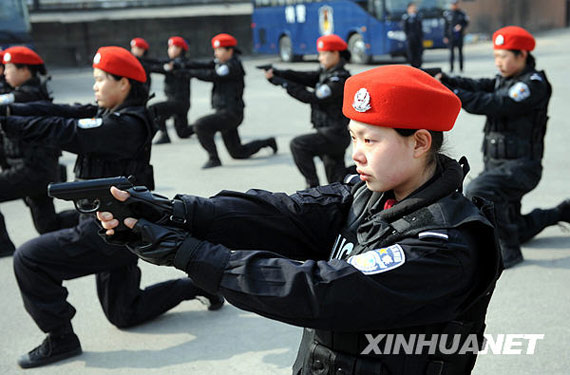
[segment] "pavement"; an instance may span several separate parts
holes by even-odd
[[[65,282],[70,302],[78,309],[73,324],[82,344],[84,355],[39,369],[21,370],[16,363],[17,357],[38,345],[45,338],[24,309],[12,270],[12,258],[0,258],[0,374],[167,374],[171,375],[184,374],[290,374],[302,329],[269,320],[226,304],[220,311],[210,312],[198,301],[185,302],[152,322],[135,328],[119,330],[107,321],[97,299],[94,277],[90,276]],[[304,182],[292,161],[288,145],[293,136],[310,131],[308,106],[289,98],[282,88],[269,85],[254,65],[271,62],[282,68],[316,69],[315,60],[291,64],[280,63],[274,56],[245,57],[246,80],[245,99],[247,107],[240,133],[244,141],[275,135],[280,149],[276,156],[265,150],[247,160],[231,160],[219,139],[218,143],[223,167],[205,171],[200,169],[207,157],[195,138],[178,140],[171,126],[170,133],[173,143],[154,147],[152,159],[156,174],[156,191],[168,196],[181,192],[209,197],[223,189],[242,191],[253,188],[292,193],[304,187]],[[567,374],[570,367],[569,283],[570,279],[570,233],[559,225],[548,228],[523,247],[525,262],[505,272],[499,281],[488,311],[487,334],[544,334],[544,338],[537,341],[535,354],[508,355],[486,354],[479,357],[473,374]],[[539,34],[535,54],[540,70],[544,68],[555,90],[550,105],[543,178],[538,187],[523,198],[523,213],[538,207],[552,207],[570,196],[569,159],[570,77],[568,72],[570,29]],[[447,140],[446,152],[453,157],[468,156],[472,169],[467,182],[482,170],[480,147],[484,117],[471,115],[462,111]],[[89,102],[93,101],[91,69],[53,70],[51,84],[57,102]],[[11,237],[17,246],[36,236],[28,209],[21,200],[0,204]],[[495,73],[490,42],[466,46],[466,77],[492,77]],[[209,112],[210,84],[192,80],[190,122]],[[143,286],[184,275],[178,270],[141,263]],[[426,51],[425,66],[448,68],[447,51]],[[65,152],[61,159],[71,176],[75,156]],[[162,98],[161,76],[153,76],[153,89],[157,94],[156,100]],[[374,66],[348,65],[353,74],[369,69]],[[72,208],[70,202],[56,201],[57,209]],[[323,165],[318,165],[321,177],[324,182]],[[380,59],[377,64],[389,63]]]

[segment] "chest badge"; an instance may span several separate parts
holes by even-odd
[[[369,92],[365,89],[367,88],[361,88],[356,92],[352,106],[358,112],[365,112],[371,109],[370,102],[371,98]]]
[[[87,129],[99,127],[101,126],[103,122],[101,118],[84,118],[79,120],[78,121],[78,127],[82,129]]]
[[[400,245],[396,244],[388,247],[369,251],[358,255],[352,256],[348,258],[347,262],[366,275],[372,275],[392,270],[399,267],[405,263],[405,253]]]

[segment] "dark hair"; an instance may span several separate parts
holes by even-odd
[[[341,58],[345,60],[346,63],[350,62],[351,58],[351,53],[347,48],[346,50],[340,51],[339,52]]]
[[[124,78],[128,79],[131,85],[131,88],[128,95],[125,99],[125,101],[134,104],[138,104],[143,105],[147,102],[149,98],[149,94],[148,87],[143,83],[132,79],[113,74],[105,72],[109,76],[113,78],[114,80],[118,81]]]
[[[437,161],[437,155],[441,152],[444,140],[444,135],[442,131],[438,131],[428,130],[432,138],[432,143],[429,152],[428,161],[428,165],[431,165]],[[418,129],[409,129],[395,128],[394,130],[400,135],[404,137],[408,137],[413,135]]]
[[[47,74],[47,69],[46,69],[44,64],[37,65],[21,64],[13,64],[19,69],[23,69],[21,68],[27,67],[31,73],[32,77],[36,77],[38,74],[45,75]]]
[[[408,9],[410,6],[414,6],[417,4],[414,2],[409,2],[407,6]]]
[[[526,60],[526,65],[533,69],[534,69],[536,65],[536,61],[534,56],[528,51],[527,57]],[[515,56],[519,56],[522,55],[522,51],[520,50],[508,50],[512,52],[513,52]]]
[[[227,50],[231,50],[230,49],[234,51],[233,53],[234,55],[238,54],[236,55],[242,54],[242,51],[238,48],[235,46],[230,46],[226,47],[221,47],[224,48]]]

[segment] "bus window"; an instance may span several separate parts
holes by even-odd
[[[0,0],[0,45],[5,48],[6,47],[13,44],[25,44],[31,41],[30,33],[31,29],[26,6],[23,0]]]

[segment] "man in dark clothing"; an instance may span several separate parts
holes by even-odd
[[[82,350],[78,337],[74,333],[71,322],[76,310],[66,301],[67,293],[62,281],[95,274],[99,299],[104,312],[110,322],[120,328],[136,325],[157,317],[182,302],[200,295],[209,298],[211,309],[221,308],[223,300],[194,286],[189,278],[166,281],[140,290],[141,272],[137,265],[137,258],[119,246],[105,243],[98,234],[99,228],[93,215],[82,215],[76,227],[48,233],[27,242],[18,248],[14,255],[14,270],[25,307],[36,323],[48,335],[42,344],[20,358],[18,363],[22,368],[38,367],[80,354]],[[152,189],[154,185],[153,171],[150,162],[152,137],[154,133],[145,108],[148,94],[144,85],[146,75],[139,61],[128,50],[118,47],[100,47],[94,59],[94,90],[98,106],[33,105],[43,116],[12,116],[2,119],[2,127],[8,135],[25,139],[39,139],[78,155],[74,170],[77,179],[85,180],[98,178],[133,175],[137,181]]]
[[[237,48],[237,40],[229,34],[218,34],[212,38],[212,46],[214,50],[215,60],[209,63],[191,63],[187,65],[182,65],[180,71],[185,71],[191,76],[204,81],[213,82],[211,98],[211,103],[215,113],[203,117],[197,120],[192,126],[201,145],[208,154],[208,159],[202,168],[206,169],[221,166],[221,161],[218,154],[214,139],[215,133],[220,132],[225,145],[231,157],[235,159],[246,159],[253,155],[263,148],[267,147],[272,149],[274,154],[278,151],[275,138],[255,140],[242,145],[238,130],[238,126],[242,123],[244,116],[243,112],[245,105],[243,101],[244,80],[245,72],[238,56],[241,52]]]
[[[452,0],[450,6],[450,10],[446,10],[444,13],[445,24],[444,29],[444,42],[449,45],[450,53],[450,72],[454,72],[455,48],[458,48],[458,58],[460,71],[463,72],[464,63],[463,54],[463,42],[465,30],[469,23],[469,18],[466,13],[459,9],[458,0]]]
[[[30,209],[36,230],[40,233],[46,233],[60,228],[62,224],[56,214],[52,198],[47,196],[47,184],[58,180],[59,167],[58,160],[60,153],[58,148],[40,141],[27,142],[4,134],[1,138],[3,155],[0,176],[0,202],[4,202],[23,198]],[[40,56],[32,50],[26,47],[17,46],[9,48],[4,52],[3,61],[6,67],[5,73],[7,83],[15,90],[0,95],[0,115],[9,112],[9,106],[13,103],[20,103],[51,100],[46,87],[38,75],[46,75],[44,63]],[[7,256],[12,254],[15,248],[7,232],[4,216],[0,212],[0,256]]]
[[[407,13],[402,16],[402,28],[406,36],[407,42],[407,55],[410,65],[417,68],[421,68],[422,62],[423,44],[423,40],[422,17],[418,14],[416,4],[412,2],[408,4]]]
[[[342,113],[342,106],[344,83],[351,75],[345,68],[345,64],[350,58],[346,42],[335,34],[319,37],[316,45],[319,52],[320,68],[316,71],[306,72],[272,69],[266,72],[266,78],[274,84],[283,86],[292,97],[311,106],[311,122],[317,132],[295,137],[291,142],[290,147],[296,165],[305,179],[307,188],[319,186],[319,182],[313,158],[317,156],[322,159],[325,169],[327,179],[329,183],[342,181],[346,173],[345,162],[345,152],[350,143],[350,138],[347,128],[348,120]]]
[[[440,80],[453,90],[461,100],[463,108],[470,113],[487,115],[484,131],[483,152],[485,166],[484,171],[467,186],[465,195],[485,198],[495,203],[498,234],[505,267],[511,267],[523,261],[520,244],[531,239],[546,227],[562,221],[570,222],[570,199],[551,209],[536,209],[526,215],[521,214],[521,198],[537,186],[542,176],[542,159],[544,151],[544,138],[548,118],[547,111],[552,89],[544,72],[536,70],[534,57],[530,53],[535,47],[534,37],[524,29],[516,26],[509,26],[496,31],[493,36],[495,63],[501,73],[493,79],[483,79],[475,80],[466,78],[441,75]]]
[[[165,76],[164,81],[164,94],[168,100],[151,105],[149,109],[154,118],[154,121],[159,130],[159,135],[153,144],[162,144],[171,142],[166,127],[166,121],[170,118],[174,118],[174,125],[177,135],[181,138],[189,138],[193,133],[193,129],[188,126],[188,112],[190,108],[190,95],[191,97],[190,81],[191,77],[186,71],[178,69],[173,69],[173,65],[185,65],[185,55],[189,48],[187,43],[182,37],[174,36],[168,39],[168,52],[169,61],[164,63],[146,60],[143,66],[147,65],[150,72],[163,74]]]

